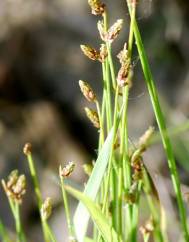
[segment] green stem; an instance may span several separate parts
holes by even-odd
[[[17,239],[18,242],[22,242],[23,241],[22,238],[22,233],[21,224],[20,217],[19,206],[16,202],[15,205],[15,219],[16,225]]]
[[[14,218],[15,222],[17,237],[17,241],[20,242],[24,242],[26,241],[24,233],[22,228],[20,214],[19,204],[14,202],[12,199],[8,198],[9,203],[11,210],[12,213]]]
[[[123,224],[122,223],[123,217],[122,212],[123,214],[122,208],[123,202],[122,204],[123,192],[123,187],[124,189],[123,180],[123,170],[121,166],[119,166],[118,171],[118,209],[117,213],[118,221],[118,234],[122,235]]]
[[[145,78],[146,83],[151,100],[154,111],[160,132],[161,133],[162,141],[166,154],[168,161],[168,165],[170,170],[172,181],[176,196],[182,228],[183,234],[186,242],[188,242],[189,241],[189,237],[187,221],[186,213],[182,196],[181,189],[180,181],[173,153],[172,147],[167,131],[164,117],[160,106],[158,94],[156,88],[150,68],[145,50],[142,41],[136,20],[134,22],[134,33],[137,47],[142,67]],[[129,0],[127,0],[127,2],[130,14],[131,14],[131,7],[129,3]]]
[[[111,95],[111,91],[110,74],[110,66],[109,59],[109,55],[108,53],[108,58],[105,59],[105,64],[103,63],[104,68],[105,74],[105,82],[106,98],[106,105],[107,121],[107,129],[109,132],[112,126],[112,112]],[[108,27],[107,15],[106,10],[103,15],[104,26],[104,30],[107,31]]]
[[[111,45],[107,43],[106,47],[107,46],[108,55],[108,59],[110,70],[112,82],[113,89],[116,90],[116,80],[114,66],[112,58],[111,47]]]
[[[42,196],[40,191],[39,182],[37,176],[35,167],[33,159],[31,154],[27,155],[29,166],[30,171],[34,187],[35,192],[37,199],[37,201],[39,209],[40,211],[42,204]]]
[[[118,105],[119,88],[117,85],[116,92],[115,100],[114,113],[114,117],[113,134],[113,139],[110,155],[108,167],[106,182],[104,197],[103,202],[103,206],[102,210],[104,213],[107,207],[108,199],[108,193],[110,181],[112,166],[112,162],[113,158],[112,160],[113,155],[114,145],[116,135],[117,125],[117,121],[118,109],[117,111],[118,106],[117,103]]]
[[[37,199],[37,203],[40,216],[41,223],[42,225],[42,229],[45,241],[48,242],[49,242],[49,237],[44,227],[44,225],[41,215],[40,211],[42,204],[42,197],[39,185],[39,183],[35,167],[32,155],[30,152],[27,156],[30,172],[32,178],[34,189]]]
[[[67,223],[68,227],[69,235],[71,238],[75,238],[74,231],[74,227],[71,220],[70,211],[69,205],[68,201],[67,194],[64,187],[64,178],[62,176],[60,177],[61,183],[62,197],[63,199],[65,210]]]
[[[115,91],[116,89],[116,80],[114,66],[112,58],[111,49],[111,44],[107,43],[106,44],[106,45],[108,53],[108,61],[110,69],[111,77],[112,81],[112,85]],[[107,31],[108,27],[107,28],[108,23],[107,25],[108,21],[107,18],[107,14],[106,12],[103,14],[104,24],[105,31]]]
[[[49,237],[51,241],[52,242],[57,242],[53,233],[52,232],[52,231],[47,222],[48,221],[43,221],[43,225],[45,230]]]
[[[106,111],[108,116],[107,119],[108,117],[107,124],[108,130],[109,132],[112,126],[112,111],[111,96],[111,92],[110,79],[109,66],[108,59],[106,59],[106,95],[107,93],[106,100]]]
[[[9,239],[7,231],[4,225],[0,219],[0,235],[1,239],[5,242],[10,242],[10,239]]]
[[[121,132],[120,149],[120,151],[123,163],[124,177],[124,185],[125,189],[128,189],[130,187],[131,183],[131,178],[130,165],[128,159],[128,129],[127,118],[128,102],[129,88],[128,86],[124,87],[123,100],[124,104],[125,102],[125,107],[123,111],[122,123]]]
[[[103,119],[103,115],[102,117],[103,113],[102,115],[100,108],[99,103],[100,102],[96,101],[96,106],[99,118],[100,125],[100,129],[99,142],[99,152],[102,145],[104,142],[104,134]]]
[[[129,90],[129,86],[127,85],[123,90],[123,102],[126,104],[123,113],[122,123],[121,130],[121,140],[120,147],[121,159],[123,164],[124,176],[124,186],[126,190],[130,190],[129,189],[131,185],[131,166],[130,168],[128,153],[129,153],[128,140],[128,125],[127,121],[128,103]],[[136,231],[132,229],[133,227],[132,222],[133,224],[134,218],[132,218],[132,205],[128,205],[126,209],[126,227],[128,231],[127,236],[128,234],[128,240],[132,240],[134,242],[136,241]],[[129,34],[128,47],[128,57],[130,61],[132,56],[133,38],[134,32],[133,25],[135,17],[135,5],[133,5],[131,17],[130,30]]]

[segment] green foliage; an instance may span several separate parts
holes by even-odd
[[[88,172],[89,178],[82,193],[66,184],[65,180],[74,172],[75,164],[70,161],[66,167],[60,167],[59,172],[62,194],[69,234],[69,242],[137,242],[139,231],[142,235],[143,241],[148,242],[152,237],[154,242],[168,242],[167,234],[166,213],[159,198],[158,190],[143,160],[143,154],[150,145],[161,140],[166,154],[177,201],[180,218],[180,222],[185,242],[189,241],[187,217],[181,192],[181,184],[174,156],[184,161],[185,168],[189,169],[184,160],[189,156],[186,148],[180,139],[174,139],[178,133],[183,132],[189,128],[188,122],[174,129],[168,130],[159,100],[159,96],[150,68],[136,19],[136,1],[127,0],[130,17],[130,27],[128,39],[118,57],[121,66],[116,76],[114,66],[114,60],[112,54],[112,44],[118,36],[123,25],[123,20],[118,19],[112,26],[108,26],[108,9],[102,1],[88,0],[92,13],[103,18],[97,24],[102,44],[99,51],[87,45],[81,45],[82,52],[91,60],[101,63],[102,67],[102,75],[103,93],[102,100],[98,100],[98,96],[86,81],[79,81],[80,88],[84,96],[92,105],[96,105],[96,109],[85,108],[87,116],[99,133],[98,156],[92,170]],[[132,52],[135,41],[138,52],[144,76],[160,133],[153,136],[154,128],[150,127],[139,139],[136,145],[130,144],[128,134],[128,104],[129,94],[133,79]],[[39,183],[31,150],[31,146],[28,142],[23,150],[27,157],[41,220],[42,228],[45,242],[57,242],[47,220],[52,210],[50,199],[43,201]],[[22,226],[19,209],[25,189],[25,183],[18,182],[17,172],[13,171],[7,182],[1,180],[6,193],[15,222],[17,242],[26,242]],[[141,197],[148,209],[147,213],[149,217],[144,224],[140,224],[139,218],[142,211],[140,204]],[[69,198],[66,193],[69,193],[79,201],[73,219],[70,212]],[[9,242],[9,234],[0,220],[0,235],[5,242]],[[90,217],[93,223],[93,234],[87,237],[87,230]],[[173,139],[175,146],[174,151],[169,137]]]
[[[105,241],[109,242],[113,241],[115,242],[122,241],[119,237],[119,236],[112,227],[109,223],[108,219],[102,212],[99,206],[98,206],[88,197],[82,193],[73,188],[69,186],[65,186],[66,190],[76,198],[82,202],[88,210],[93,221],[101,233]],[[78,241],[81,242],[83,241],[83,237],[79,235],[78,237]],[[76,224],[76,226],[79,226],[79,224]]]

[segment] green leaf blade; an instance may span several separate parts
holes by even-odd
[[[90,199],[94,201],[96,197],[100,187],[106,168],[108,163],[113,141],[113,128],[112,128],[101,150],[97,159],[91,175],[85,187],[84,194],[91,198]],[[74,223],[75,231],[77,238],[79,242],[83,242],[83,240],[87,230],[88,223],[90,216],[88,211],[84,205],[80,202],[76,210],[74,217]]]
[[[86,208],[90,214],[91,217],[93,221],[94,222],[101,233],[103,237],[106,242],[121,242],[121,240],[118,235],[112,227],[111,225],[110,227],[108,220],[105,216],[101,211],[99,207],[88,197],[84,194],[69,186],[65,186],[65,188],[68,192],[85,205]],[[80,217],[80,222],[82,222],[83,217]],[[79,242],[84,241],[79,238]]]

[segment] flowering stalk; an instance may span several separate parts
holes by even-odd
[[[45,227],[45,224],[41,216],[40,209],[41,211],[42,203],[42,197],[39,185],[38,177],[37,176],[35,167],[32,155],[32,147],[30,143],[26,143],[23,149],[23,152],[26,156],[28,161],[30,173],[32,178],[34,189],[36,195],[38,208],[40,216],[44,238],[46,242],[49,242],[49,236],[47,231]]]
[[[71,173],[73,172],[75,165],[73,162],[70,162],[69,164],[62,168],[60,165],[59,170],[59,175],[61,183],[62,196],[64,204],[66,216],[67,223],[68,227],[69,235],[69,241],[72,242],[76,242],[74,231],[74,227],[72,222],[70,214],[70,210],[68,200],[66,191],[64,187],[64,179],[65,179],[70,176]]]
[[[18,171],[17,170],[13,170],[10,174],[6,183],[5,180],[2,180],[2,185],[7,196],[9,203],[15,222],[17,237],[17,241],[20,242],[24,242],[26,241],[25,237],[21,223],[20,213],[20,209],[19,207],[22,202],[23,195],[25,194],[26,190],[26,179],[24,175],[18,175]]]
[[[48,197],[42,204],[40,211],[40,213],[43,223],[44,228],[49,237],[49,238],[51,241],[52,242],[56,242],[55,236],[54,235],[47,221],[50,216],[51,216],[52,210],[52,202],[51,198]]]

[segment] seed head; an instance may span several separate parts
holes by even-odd
[[[154,132],[154,127],[150,126],[142,136],[140,137],[139,142],[139,146],[141,149],[145,149],[149,142]]]
[[[130,84],[129,80],[128,76],[129,77],[130,64],[128,62],[128,65],[125,65],[121,66],[120,70],[119,70],[117,78],[117,83],[119,87],[123,87],[129,84]]]
[[[96,100],[96,95],[93,90],[87,82],[80,80],[79,79],[79,84],[81,91],[87,100],[91,102],[95,102]]]
[[[41,216],[43,220],[47,220],[50,216],[52,212],[52,200],[49,196],[48,199],[47,197],[42,205],[41,210]]]
[[[31,143],[27,143],[24,145],[23,152],[26,156],[31,154],[32,147]]]
[[[122,19],[118,19],[110,28],[108,31],[107,37],[107,41],[110,43],[111,43],[116,39],[122,28],[123,22],[123,20]]]
[[[103,63],[108,55],[107,48],[105,44],[101,44],[99,57],[99,61]]]
[[[130,60],[128,56],[127,43],[125,43],[123,48],[119,53],[117,56],[117,57],[119,60],[121,64],[122,65],[126,65],[129,61],[130,63]]]
[[[72,172],[73,172],[75,167],[75,163],[71,162],[69,162],[66,166],[62,168],[60,164],[59,171],[59,176],[61,177],[65,177],[63,178],[68,177],[69,177]]]
[[[131,85],[131,75],[130,77],[131,71],[130,58],[128,56],[128,52],[126,43],[125,42],[124,47],[117,56],[121,64],[120,70],[119,70],[117,78],[117,82],[119,87],[123,87],[127,85]]]
[[[106,33],[103,21],[99,20],[97,23],[97,28],[99,32],[101,38],[105,43],[107,40],[107,31]]]
[[[92,14],[97,15],[102,15],[104,13],[105,9],[105,5],[103,2],[102,4],[100,0],[88,0],[88,4],[90,5]]]
[[[84,54],[85,55],[90,59],[95,61],[99,59],[99,52],[92,47],[88,45],[80,45],[80,47],[82,51]]]
[[[85,111],[87,116],[92,123],[93,123],[94,127],[99,128],[100,128],[100,125],[98,113],[96,111],[89,108],[85,107]]]
[[[122,19],[118,19],[109,29],[108,31],[105,31],[105,29],[104,25],[102,21],[98,21],[97,26],[100,36],[103,41],[111,44],[117,37],[121,30],[123,24],[123,20]]]
[[[18,175],[18,171],[17,170],[13,170],[8,177],[8,181],[6,183],[5,180],[2,180],[2,185],[4,189],[6,194],[9,198],[14,200],[16,203],[21,204],[22,202],[22,198],[26,191],[26,179],[25,175]]]

